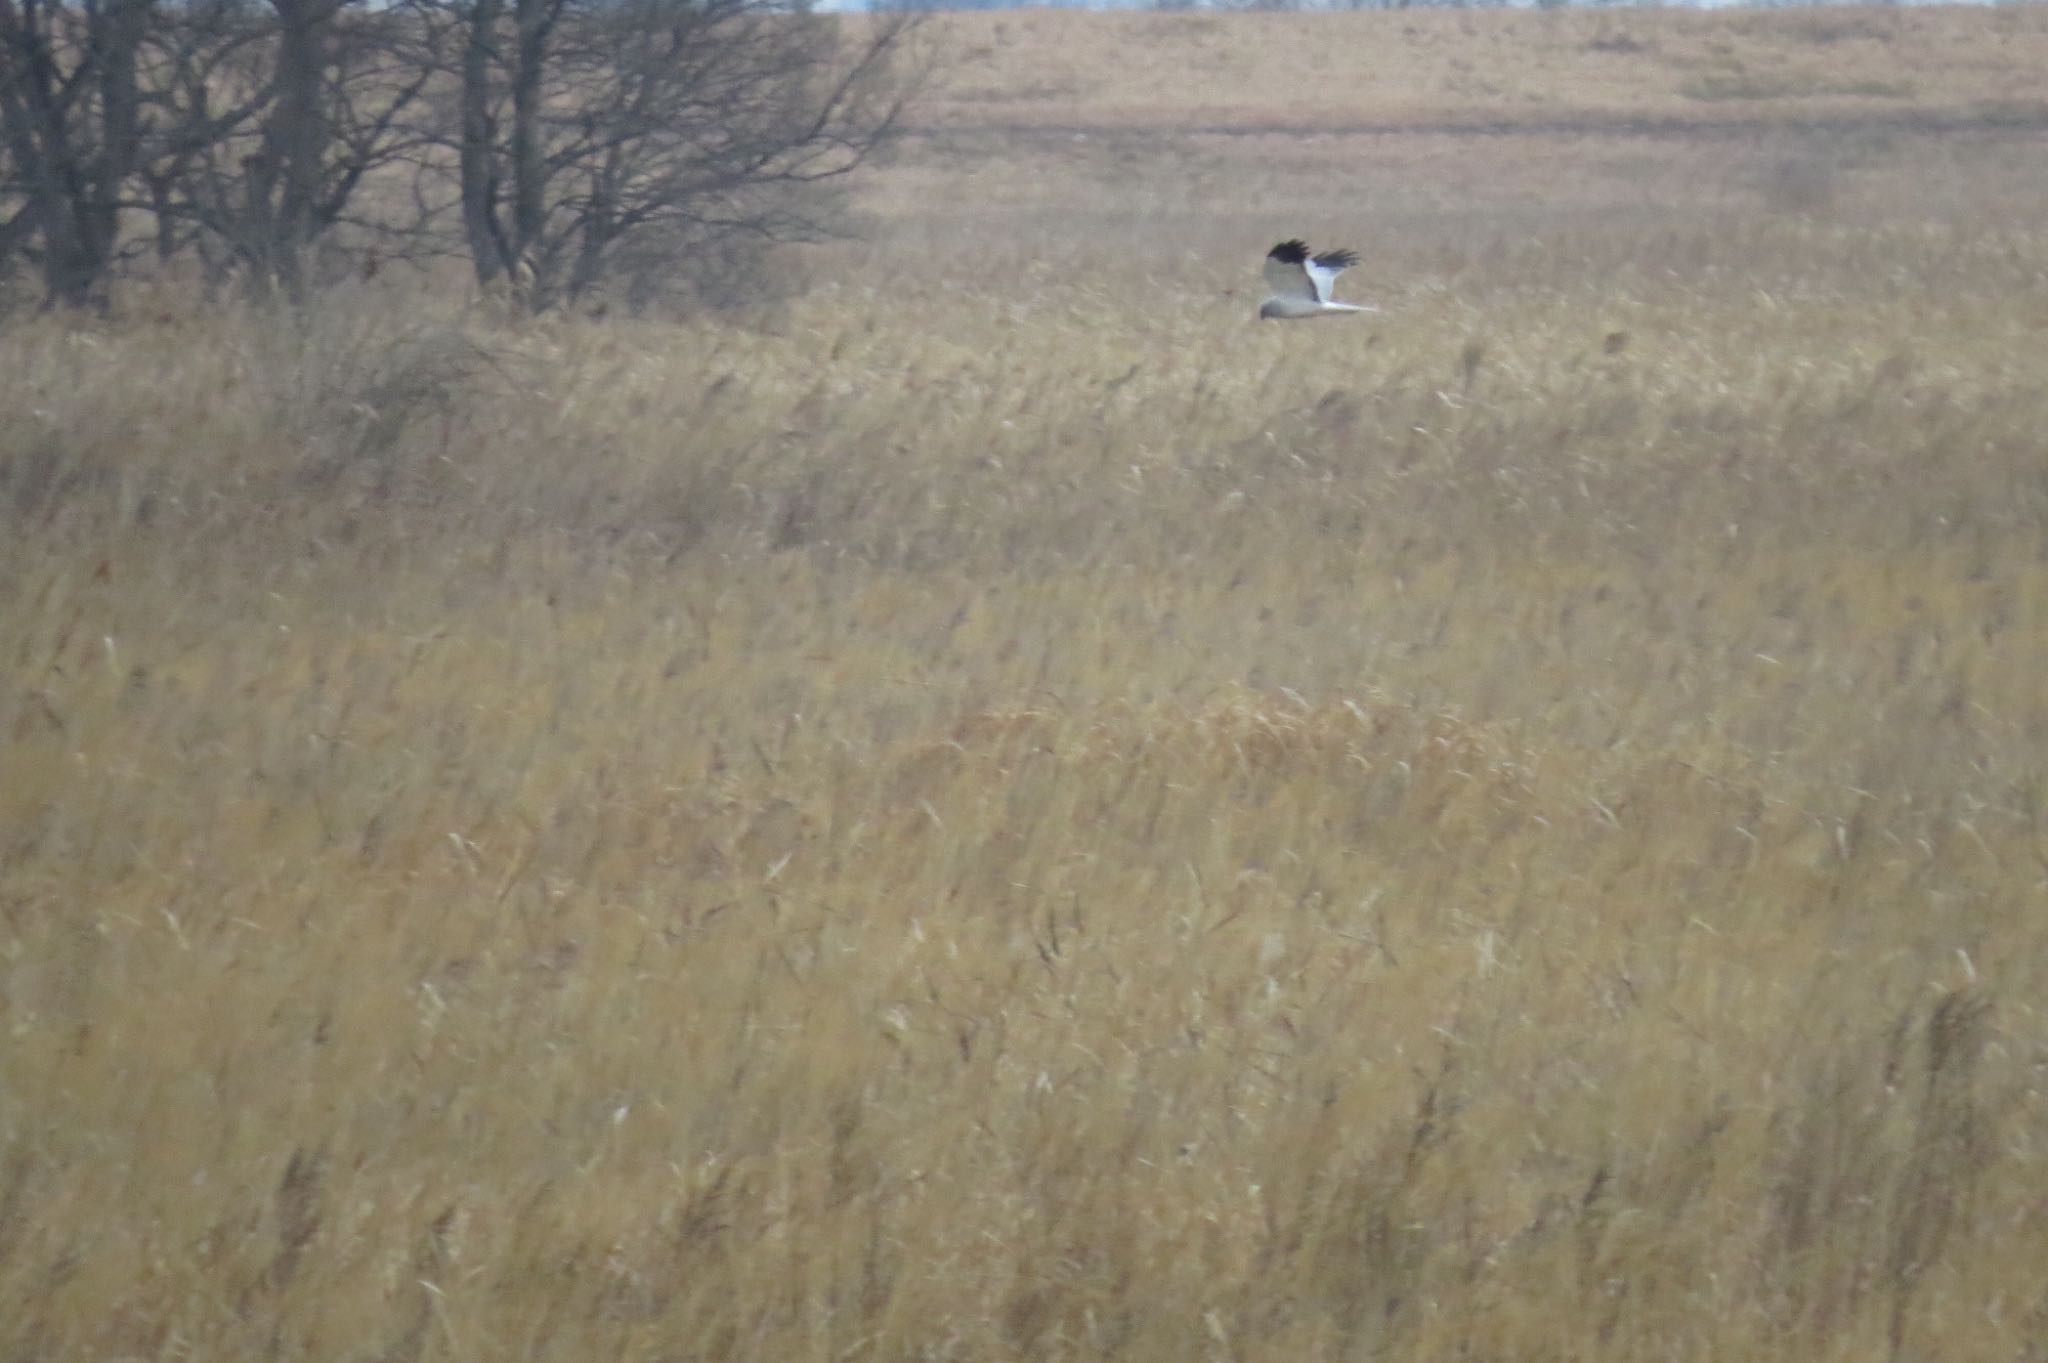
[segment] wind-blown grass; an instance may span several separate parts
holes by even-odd
[[[908,263],[878,245],[776,319],[536,324],[363,295],[299,324],[228,310],[12,325],[0,347],[0,1301],[6,1356],[708,1359],[2026,1358],[2044,1334],[2043,891],[2048,397],[2037,379],[2048,234],[1960,212],[1943,221],[1738,217],[1634,231],[1584,219],[1471,247],[1420,240],[1380,251],[1358,287],[1389,311],[1353,327],[1259,328],[1199,284],[1234,258],[1030,264],[991,284],[986,252]]]

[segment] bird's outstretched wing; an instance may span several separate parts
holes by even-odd
[[[1263,272],[1269,290],[1274,297],[1295,298],[1310,302],[1319,301],[1322,297],[1311,275],[1309,249],[1303,241],[1295,239],[1282,242],[1273,247],[1266,257]]]
[[[1333,301],[1334,285],[1338,274],[1357,263],[1357,255],[1349,249],[1326,252],[1316,256],[1304,265],[1304,270],[1311,283],[1317,301],[1327,303]]]

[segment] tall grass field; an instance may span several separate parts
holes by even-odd
[[[2048,1357],[2048,111],[2048,10],[978,16],[935,22],[939,75],[898,155],[859,187],[860,238],[791,252],[723,309],[517,322],[450,282],[383,275],[288,317],[137,280],[108,319],[15,312],[0,334],[0,1360],[692,1363],[2039,1362]],[[1299,325],[1256,324],[1260,257],[1289,236],[1362,253],[1338,295],[1384,311]]]

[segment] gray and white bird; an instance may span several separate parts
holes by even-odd
[[[1278,243],[1267,255],[1263,269],[1270,293],[1259,307],[1259,319],[1294,320],[1345,313],[1374,312],[1378,308],[1334,302],[1332,296],[1337,275],[1357,262],[1356,254],[1349,250],[1335,250],[1312,256],[1306,243],[1297,238]]]

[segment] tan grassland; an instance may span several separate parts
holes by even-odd
[[[136,285],[109,321],[15,316],[0,350],[0,1359],[1287,1363],[1363,1360],[2041,1360],[2048,1330],[2048,146],[2039,94],[2048,9],[1719,15],[985,16],[936,27],[947,61],[915,137],[865,193],[865,242],[792,254],[778,302],[679,321],[556,317],[529,325],[380,277],[294,322]],[[1343,290],[1383,314],[1293,327],[1253,325],[1257,256],[1296,232],[1367,255]]]

